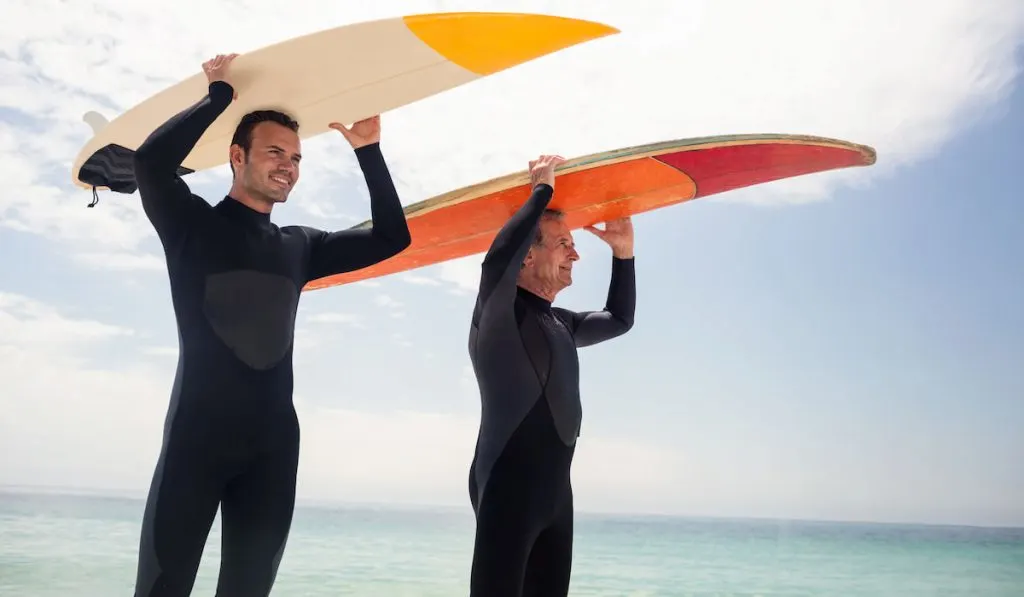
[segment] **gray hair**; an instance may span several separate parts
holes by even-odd
[[[564,218],[564,212],[556,209],[546,208],[542,214],[540,222],[546,219],[560,220]],[[542,245],[543,240],[541,227],[538,226],[534,240],[533,245],[537,246]]]

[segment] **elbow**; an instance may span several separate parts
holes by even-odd
[[[397,237],[396,241],[397,253],[399,253],[405,250],[410,247],[412,241],[410,232],[407,226],[402,228],[401,234]]]
[[[395,256],[396,255],[404,251],[411,246],[411,241],[412,241],[410,232],[407,226],[402,226],[400,230],[398,230],[392,235],[391,242]]]
[[[386,258],[393,257],[401,253],[411,246],[411,236],[407,227],[404,226],[400,229],[384,234],[379,235],[380,242],[386,254]]]
[[[634,319],[631,313],[629,316],[619,317],[620,329],[618,335],[624,335],[630,331],[633,327],[634,323]]]
[[[619,335],[624,335],[632,329],[634,325],[634,318],[635,310],[631,304],[628,309],[623,309],[613,315],[619,324]]]

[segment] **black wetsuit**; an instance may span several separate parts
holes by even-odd
[[[484,259],[469,339],[469,351],[482,398],[481,425],[469,480],[469,489],[477,523],[470,592],[473,597],[566,596],[572,560],[573,508],[570,469],[581,420],[577,347],[587,346],[622,335],[632,327],[635,302],[634,260],[613,258],[610,287],[605,310],[579,313],[551,306],[548,301],[517,286],[517,273],[538,229],[539,221],[553,194],[552,187],[542,183],[499,232]]]
[[[310,279],[369,266],[401,252],[411,241],[402,207],[377,143],[355,150],[370,192],[373,228],[329,233],[305,226],[276,227],[268,217],[227,196],[213,206],[192,193],[176,171],[203,133],[232,101],[233,89],[225,82],[212,83],[208,95],[158,128],[134,153],[134,170],[144,210],[164,246],[179,337],[180,355],[164,429],[163,443],[145,510],[140,545],[136,597],[189,595],[208,534],[219,506],[224,527],[217,596],[266,596],[273,584],[292,521],[299,444],[299,426],[292,402],[293,376],[292,360],[294,321],[301,290]]]

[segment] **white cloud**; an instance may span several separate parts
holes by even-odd
[[[405,282],[413,285],[428,286],[437,286],[441,284],[438,280],[425,276],[406,272],[397,275],[398,278]]]
[[[381,294],[374,298],[374,303],[378,306],[382,307],[399,308],[403,305],[401,302],[388,295]]]
[[[141,271],[166,272],[166,266],[163,256],[148,253],[112,252],[85,252],[73,255],[74,259],[82,264],[93,268],[120,271]]]
[[[174,373],[176,348],[146,346],[141,352],[158,357],[153,362],[119,363],[106,358],[105,342],[112,339],[125,343],[133,331],[105,323],[69,317],[49,306],[19,295],[0,294],[0,376],[5,380],[0,405],[0,484],[17,486],[107,489],[144,494],[159,450],[166,405]],[[476,435],[477,416],[405,411],[380,413],[326,408],[296,396],[302,431],[300,490],[302,499],[432,503],[466,506],[465,481]],[[591,439],[584,449],[575,476],[583,494],[596,504],[627,504],[635,492],[656,495],[672,477],[646,474],[633,461],[663,470],[673,457],[669,453],[631,441]],[[461,382],[469,397],[476,388],[469,367],[463,367]],[[397,333],[394,340],[408,347],[408,339]],[[95,363],[86,362],[85,356],[95,356]]]
[[[73,348],[87,342],[110,339],[116,337],[133,335],[132,330],[118,326],[87,320],[67,318],[49,306],[24,296],[0,291],[0,345],[9,351],[19,347],[42,351],[52,349]]]
[[[479,285],[482,255],[477,254],[445,262],[432,267],[438,278],[451,284],[452,291],[459,294],[465,294],[476,293]]]
[[[362,316],[350,313],[330,312],[320,312],[308,316],[306,319],[309,323],[344,324],[348,324],[354,327],[364,327]]]
[[[641,12],[610,0],[556,8],[551,2],[423,2],[403,4],[403,13],[443,10],[515,10],[549,12],[599,20],[619,27],[623,33],[537,60],[384,115],[384,148],[406,203],[521,168],[535,153],[553,151],[569,156],[672,138],[747,132],[807,133],[841,137],[875,146],[880,152],[877,167],[783,182],[722,196],[731,200],[800,201],[820,198],[841,181],[863,182],[930,154],[1005,94],[1018,70],[1013,53],[1024,29],[1024,5],[1015,0],[918,2],[878,0],[827,6],[811,0],[783,0],[767,5],[749,0],[647,3]],[[273,4],[251,0],[224,6],[189,0],[170,12],[109,1],[55,5],[12,1],[0,32],[0,106],[20,114],[0,124],[0,171],[10,192],[0,215],[2,224],[73,242],[90,241],[97,252],[133,250],[153,234],[134,197],[105,196],[96,210],[83,209],[89,193],[70,188],[67,168],[90,133],[79,117],[88,109],[100,109],[110,117],[197,70],[203,59],[217,52],[245,51],[326,27],[398,14],[395,9],[344,7],[322,0],[299,3],[282,22]],[[339,195],[340,180],[359,180],[357,166],[340,135],[326,135],[305,142],[308,157],[301,186],[281,216],[339,228],[368,217],[363,187]],[[204,176],[213,190],[226,187],[225,168]],[[462,289],[467,278],[450,265],[439,272]],[[86,259],[87,264],[109,267],[110,260]],[[150,261],[119,262],[150,269]]]

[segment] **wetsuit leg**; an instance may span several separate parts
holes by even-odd
[[[531,527],[531,513],[505,496],[485,496],[480,502],[471,572],[470,597],[521,597],[528,557],[537,531]]]
[[[568,585],[569,564],[571,560],[572,528],[571,488],[568,473],[575,447],[563,444],[556,431],[546,399],[541,397],[517,429],[494,465],[485,488],[476,504],[477,525],[471,577],[471,597],[519,597],[524,594],[529,568],[549,569],[530,582],[545,590],[544,596],[558,597],[566,595],[556,587]],[[470,479],[471,496],[476,493],[475,483]]]
[[[190,595],[206,541],[219,505],[224,480],[211,459],[211,455],[189,445],[192,439],[182,434],[172,434],[163,448],[155,470],[143,517],[135,597],[184,597]]]
[[[568,489],[565,502],[555,520],[537,537],[528,560],[522,597],[556,597],[568,595],[571,574],[573,541],[573,509],[571,489]]]
[[[296,479],[299,454],[299,436],[297,423],[290,421],[278,442],[255,455],[244,472],[229,482],[226,488],[221,508],[223,525],[221,564],[216,597],[251,597],[267,595],[273,586],[289,534],[294,511]]]

